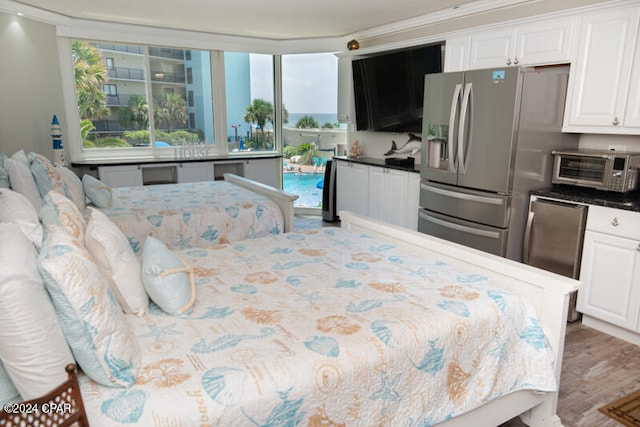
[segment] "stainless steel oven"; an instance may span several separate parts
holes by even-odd
[[[586,150],[582,151],[553,151],[554,159],[552,184],[565,184],[623,193],[639,189],[638,171],[640,167],[640,153],[604,151],[596,150]]]

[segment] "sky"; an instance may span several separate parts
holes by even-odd
[[[337,57],[331,53],[322,54],[306,54],[284,55],[282,59],[283,87],[283,103],[289,113],[337,113]],[[273,102],[273,79],[272,56],[251,54],[251,75],[252,99],[259,98]]]

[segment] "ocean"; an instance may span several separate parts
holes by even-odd
[[[289,128],[295,126],[299,119],[305,116],[311,116],[315,118],[321,128],[325,123],[338,124],[337,113],[293,113],[289,112],[288,122],[284,124],[284,127]]]

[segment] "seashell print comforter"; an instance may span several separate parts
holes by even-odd
[[[190,426],[429,426],[471,410],[501,396],[520,389],[557,391],[547,343],[535,315],[523,299],[492,287],[486,277],[434,259],[419,258],[389,243],[336,228],[327,228],[273,236],[203,249],[191,248],[176,253],[196,270],[198,302],[189,318],[172,318],[153,305],[144,317],[126,316],[137,334],[142,352],[142,366],[135,384],[129,389],[106,388],[81,376],[80,383],[91,425]]]
[[[112,206],[108,208],[100,208],[120,229],[138,254],[147,235],[151,235],[166,244],[170,249],[177,250],[198,247],[210,247],[214,245],[276,234],[284,231],[284,220],[282,212],[274,201],[226,181],[204,181],[200,182],[112,188]]]

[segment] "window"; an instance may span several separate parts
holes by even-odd
[[[183,49],[177,49],[74,40],[71,44],[71,52],[73,60],[78,108],[81,118],[83,149],[88,150],[99,148],[117,148],[181,146],[185,143],[214,143],[210,52],[192,50],[188,56]],[[199,94],[187,103],[188,92]],[[196,127],[195,122],[209,125],[205,128]],[[147,98],[147,94],[151,94],[151,103]],[[190,70],[188,82],[186,70]]]
[[[322,200],[323,173],[327,161],[347,143],[346,127],[337,123],[337,57],[330,53],[312,54],[283,55],[282,60],[282,94],[284,115],[282,138],[284,161],[284,176],[283,189],[300,195],[295,203],[295,207],[320,208]]]

